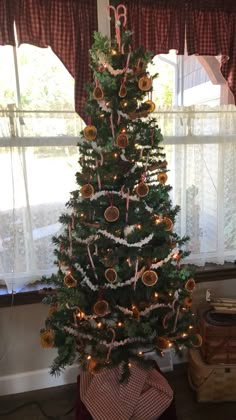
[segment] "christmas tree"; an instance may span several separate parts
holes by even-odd
[[[178,353],[182,346],[201,346],[201,338],[193,327],[192,294],[195,284],[191,271],[180,263],[186,255],[186,237],[179,237],[173,227],[179,208],[172,205],[169,194],[171,187],[168,183],[168,170],[162,143],[163,138],[156,119],[152,116],[155,106],[152,100],[152,78],[146,67],[152,60],[152,54],[141,48],[131,50],[131,33],[125,29],[126,17],[125,12],[117,23],[114,40],[95,32],[94,42],[89,54],[95,82],[88,85],[88,98],[85,104],[88,122],[79,139],[79,168],[75,178],[79,188],[72,192],[67,205],[68,211],[59,218],[64,230],[54,240],[58,272],[45,282],[55,285],[55,291],[45,297],[44,302],[50,305],[49,315],[41,332],[41,342],[44,347],[57,347],[58,354],[51,367],[51,373],[58,373],[76,358],[84,369],[95,374],[106,368],[122,366],[121,381],[128,378],[132,363],[147,367],[152,366],[156,357],[163,355],[163,350],[173,346]]]

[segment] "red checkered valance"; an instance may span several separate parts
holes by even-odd
[[[97,22],[97,0],[0,0],[0,45],[10,44],[14,46],[14,32],[12,32],[12,38],[6,34],[11,34],[11,29],[15,21],[18,44],[26,43],[45,48],[49,45],[75,79],[75,109],[84,119],[83,107],[86,94],[84,87],[86,83],[92,76],[90,71],[89,62],[89,50],[93,41],[93,32],[98,29]]]
[[[175,49],[178,54],[183,54],[186,39],[187,54],[205,55],[216,56],[221,54],[221,71],[236,99],[236,0],[131,0],[125,0],[121,2],[127,6],[128,12],[128,21],[127,26],[133,33],[133,46],[137,47],[141,45],[155,54],[168,53],[170,49]]]
[[[14,27],[14,16],[12,8],[12,5],[10,0],[0,0],[0,45],[10,45],[15,46]]]

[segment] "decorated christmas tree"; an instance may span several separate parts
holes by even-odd
[[[100,373],[105,369],[120,368],[120,382],[128,379],[133,366],[152,367],[157,357],[162,355],[164,350],[173,347],[178,353],[183,346],[201,346],[201,337],[195,332],[192,310],[192,294],[195,284],[191,271],[180,263],[186,255],[186,237],[179,237],[174,230],[174,222],[180,208],[173,206],[169,195],[171,188],[168,182],[168,170],[162,143],[163,138],[153,113],[155,106],[152,100],[152,79],[158,75],[151,76],[146,68],[152,60],[152,54],[141,48],[133,50],[131,46],[132,34],[125,29],[126,11],[122,5],[123,12],[116,23],[116,32],[114,40],[95,32],[93,45],[90,51],[90,61],[95,81],[88,85],[88,98],[85,104],[85,110],[88,116],[87,125],[84,129],[78,142],[79,152],[79,163],[76,177],[78,188],[71,192],[66,211],[60,218],[62,232],[54,238],[57,273],[45,281],[56,289],[45,297],[44,302],[50,305],[49,315],[41,332],[41,342],[44,347],[57,347],[58,354],[51,367],[51,373],[58,373],[76,359],[85,371],[95,374]]]

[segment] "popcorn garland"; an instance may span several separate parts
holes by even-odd
[[[119,238],[118,238],[112,234],[104,230],[100,229],[97,232],[108,238],[119,244],[124,245],[130,248],[135,247],[135,248],[138,247],[138,248],[143,246],[149,243],[152,239],[154,235],[153,233],[147,236],[147,237],[140,241],[135,243],[128,243],[125,239]]]
[[[79,337],[90,340],[90,341],[95,340],[100,344],[105,346],[108,348],[111,346],[111,342],[108,343],[107,341],[103,340],[96,339],[95,337],[89,334],[82,333],[78,333],[78,331],[73,328],[65,326],[64,329],[66,331],[71,335],[75,336],[76,338],[77,336]],[[120,341],[115,341],[112,343],[112,347],[118,347],[137,342],[137,343],[140,342],[142,343],[146,342],[146,339],[142,337],[136,337],[132,338],[128,338]],[[152,339],[152,337],[149,338]]]
[[[157,303],[153,304],[149,307],[144,310],[145,311],[140,311],[139,314],[140,316],[144,316],[144,317],[148,316],[151,311],[160,307],[172,307],[171,304],[164,304]],[[128,308],[123,307],[118,305],[116,305],[116,308],[120,310],[120,311],[126,315],[134,316],[133,315],[133,311],[128,309]]]

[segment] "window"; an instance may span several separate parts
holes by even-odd
[[[203,265],[207,262],[222,264],[226,261],[234,262],[236,254],[236,199],[234,186],[236,182],[236,144],[235,140],[236,114],[235,106],[221,104],[227,97],[230,103],[231,93],[225,94],[227,88],[226,83],[221,75],[217,59],[213,57],[175,57],[171,54],[155,57],[155,67],[149,71],[154,73],[159,72],[159,85],[154,85],[153,98],[158,97],[161,85],[168,96],[172,86],[172,104],[178,106],[170,107],[170,100],[160,104],[160,108],[156,109],[156,116],[163,134],[169,172],[169,182],[173,186],[172,193],[173,203],[181,206],[175,228],[182,235],[187,234],[190,238],[188,248],[191,252],[188,261],[198,265]],[[202,63],[207,63],[203,68]]]
[[[6,283],[9,290],[18,291],[25,283],[40,279],[41,275],[47,275],[55,270],[52,240],[52,236],[58,232],[60,228],[58,221],[60,215],[65,209],[65,204],[69,197],[69,192],[75,188],[75,173],[77,169],[78,154],[76,145],[79,134],[83,126],[83,122],[74,111],[74,81],[63,65],[50,49],[42,49],[28,45],[21,45],[17,50],[8,46],[0,47],[0,167],[1,182],[0,187],[1,198],[0,211],[0,281]]]

